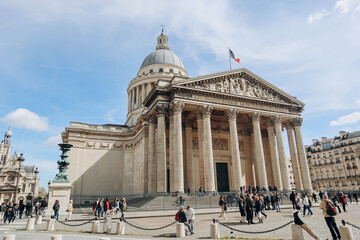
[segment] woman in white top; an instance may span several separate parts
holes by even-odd
[[[69,221],[71,220],[71,216],[73,211],[73,200],[70,200],[68,204],[67,210],[68,214],[68,215],[66,220]]]

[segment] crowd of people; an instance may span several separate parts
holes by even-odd
[[[121,213],[121,219],[124,219],[124,214],[127,209],[127,207],[126,198],[115,198],[112,203],[110,203],[108,198],[98,198],[93,204],[92,211],[92,215],[99,217],[104,217],[105,214],[107,214],[111,213],[111,210],[114,214],[118,214],[120,211]]]
[[[20,219],[24,216],[28,218],[28,217],[32,217],[38,215],[43,215],[47,206],[47,203],[46,198],[42,199],[42,200],[38,201],[33,204],[32,200],[27,200],[26,202],[22,199],[18,201],[20,202],[11,201],[2,203],[0,209],[0,219],[5,225],[5,223],[10,224],[14,222],[17,217]]]

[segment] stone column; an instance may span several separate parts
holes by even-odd
[[[301,172],[303,183],[304,190],[310,192],[313,190],[312,188],[310,175],[307,161],[306,156],[303,140],[301,129],[302,122],[302,118],[299,117],[293,120],[294,126],[295,135],[296,143],[298,154]]]
[[[286,126],[288,139],[290,152],[292,165],[294,179],[295,183],[295,186],[296,190],[303,190],[303,186],[302,181],[299,164],[298,157],[295,140],[294,138],[293,127],[290,123],[288,123],[284,126]]]
[[[201,111],[198,108],[197,113],[197,117],[198,137],[198,166],[197,164],[198,173],[196,176],[196,180],[198,184],[197,186],[198,188],[203,187],[203,189],[206,189],[205,180],[205,170],[206,168],[204,163],[203,152],[203,120]]]
[[[157,118],[157,131],[158,129],[157,136],[157,164],[156,162],[157,168],[157,192],[160,193],[166,193],[166,142],[165,127],[166,129],[165,120],[165,114],[167,110],[167,105],[161,104],[156,106]]]
[[[169,111],[169,157],[170,175],[170,192],[174,192],[174,118],[173,111],[171,108]]]
[[[202,108],[203,122],[203,156],[205,164],[205,173],[206,189],[204,189],[208,192],[215,192],[215,182],[214,169],[213,154],[212,141],[211,126],[211,122],[210,117],[212,109],[210,106],[205,106]],[[198,143],[201,144],[201,142]]]
[[[187,182],[188,186],[186,187],[190,187],[191,193],[195,193],[196,190],[195,185],[195,170],[198,169],[193,159],[193,153],[192,134],[192,129],[193,121],[192,119],[188,119],[185,123],[185,135],[186,139],[185,143],[186,153],[186,162]]]
[[[157,165],[155,161],[155,118],[151,116],[149,119],[149,136],[148,155],[148,192],[150,193],[154,193],[157,191],[156,184],[156,167]]]
[[[136,89],[136,94],[135,98],[136,108],[134,109],[138,109],[139,107],[139,86],[137,86]]]
[[[142,93],[142,98],[141,105],[142,107],[142,102],[144,101],[146,96],[146,92],[145,87],[146,89],[146,84],[143,84],[142,87],[142,91],[141,89]]]
[[[148,83],[147,86],[147,94],[145,95],[148,95],[150,93],[151,89],[151,83]]]
[[[134,89],[132,89],[131,92],[131,108],[130,106],[131,111],[134,110],[134,104],[135,98]]]
[[[254,135],[254,142],[255,158],[257,170],[257,172],[259,175],[258,179],[260,183],[257,183],[261,190],[264,186],[267,190],[268,186],[267,177],[266,171],[265,160],[262,141],[260,125],[260,121],[261,115],[259,112],[254,112],[251,117],[252,119],[252,123]]]
[[[128,94],[128,112],[132,111],[131,110],[131,91],[129,91]]]
[[[273,121],[268,121],[267,124],[267,129],[269,142],[269,146],[271,162],[272,170],[274,179],[274,183],[278,190],[280,191],[284,190],[283,189],[281,178],[280,166],[279,161],[277,149],[275,136],[274,131],[274,125]]]
[[[242,172],[240,158],[239,142],[238,139],[237,125],[236,121],[238,112],[236,109],[232,109],[227,111],[228,119],[229,119],[230,137],[231,154],[232,164],[232,176],[233,178],[232,191],[238,191],[240,190],[240,186],[243,186],[242,176]]]
[[[282,132],[282,124],[281,126],[282,120],[282,116],[278,115],[274,117],[275,127],[276,139],[277,143],[278,151],[280,166],[281,176],[283,188],[283,190],[287,191],[291,191],[290,179],[289,174],[288,166],[289,164],[286,159],[286,156],[284,142]]]
[[[184,104],[181,102],[175,102],[171,104],[171,107],[174,113],[174,127],[173,131],[174,145],[174,191],[181,193],[185,192],[184,191],[184,174],[183,153],[183,149],[182,126],[182,121],[181,117],[182,115],[182,111]]]

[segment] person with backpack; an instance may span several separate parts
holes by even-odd
[[[57,220],[59,220],[58,217],[59,219],[59,215],[60,205],[58,200],[56,200],[53,206],[54,214],[54,218]]]
[[[336,207],[328,198],[326,194],[323,194],[323,199],[321,203],[320,204],[319,208],[323,210],[324,217],[328,227],[331,233],[333,240],[341,239],[340,233],[335,220],[336,212]]]
[[[344,195],[341,191],[340,193],[339,196],[339,201],[342,203],[343,207],[343,211],[346,212],[347,212],[346,208],[346,204],[347,204],[345,193]]]
[[[46,208],[48,204],[46,200],[46,198],[44,198],[41,200],[40,211],[40,215],[44,215],[45,213],[45,208]]]
[[[219,203],[220,208],[221,206],[221,211],[222,211],[219,217],[219,219],[222,218],[224,218],[226,221],[227,219],[225,215],[225,212],[227,209],[226,203],[224,199],[224,198],[223,194],[220,198]]]
[[[186,227],[187,225],[188,231],[190,234],[194,234],[191,229],[191,227],[189,223],[188,224],[188,220],[187,218],[183,207],[181,206],[179,210],[176,214],[175,217],[175,221],[180,222],[178,223],[183,223]]]
[[[294,223],[297,225],[301,226],[302,230],[303,229],[311,236],[315,239],[319,239],[312,231],[307,225],[301,215],[301,207],[297,205],[296,208],[293,213],[294,219]]]

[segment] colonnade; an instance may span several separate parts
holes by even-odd
[[[129,92],[128,95],[128,112],[135,110],[141,107],[140,105],[141,105],[144,100],[151,90],[154,85],[154,83],[146,83],[142,84],[132,88]]]
[[[166,193],[166,161],[165,112],[169,107],[169,152],[171,178],[170,192],[184,192],[184,173],[186,173],[187,186],[194,192],[196,186],[203,186],[207,192],[216,192],[211,123],[211,114],[213,110],[211,106],[200,106],[197,112],[198,138],[198,158],[193,158],[192,138],[193,138],[192,124],[195,119],[185,121],[185,144],[183,144],[182,111],[184,106],[183,102],[172,102],[168,108],[166,104],[156,106],[156,113],[157,121],[153,117],[149,124],[149,131],[148,188],[149,192]],[[301,130],[302,118],[294,118],[283,123],[281,115],[276,115],[266,118],[266,126],[268,134],[269,152],[274,185],[280,190],[291,191],[289,171],[288,167],[289,163],[286,158],[285,147],[282,131],[282,125],[286,126],[295,181],[297,190],[303,190],[312,191],[311,181],[303,141]],[[250,116],[252,129],[252,143],[253,152],[252,156],[258,181],[256,186],[268,188],[268,182],[261,129],[262,115],[258,112],[246,113]],[[230,191],[236,191],[247,184],[243,181],[242,175],[243,171],[241,163],[237,125],[238,109],[225,110],[229,123],[230,136],[231,168],[232,174]],[[155,122],[157,122],[157,132],[155,130]],[[186,169],[183,167],[186,162]]]

